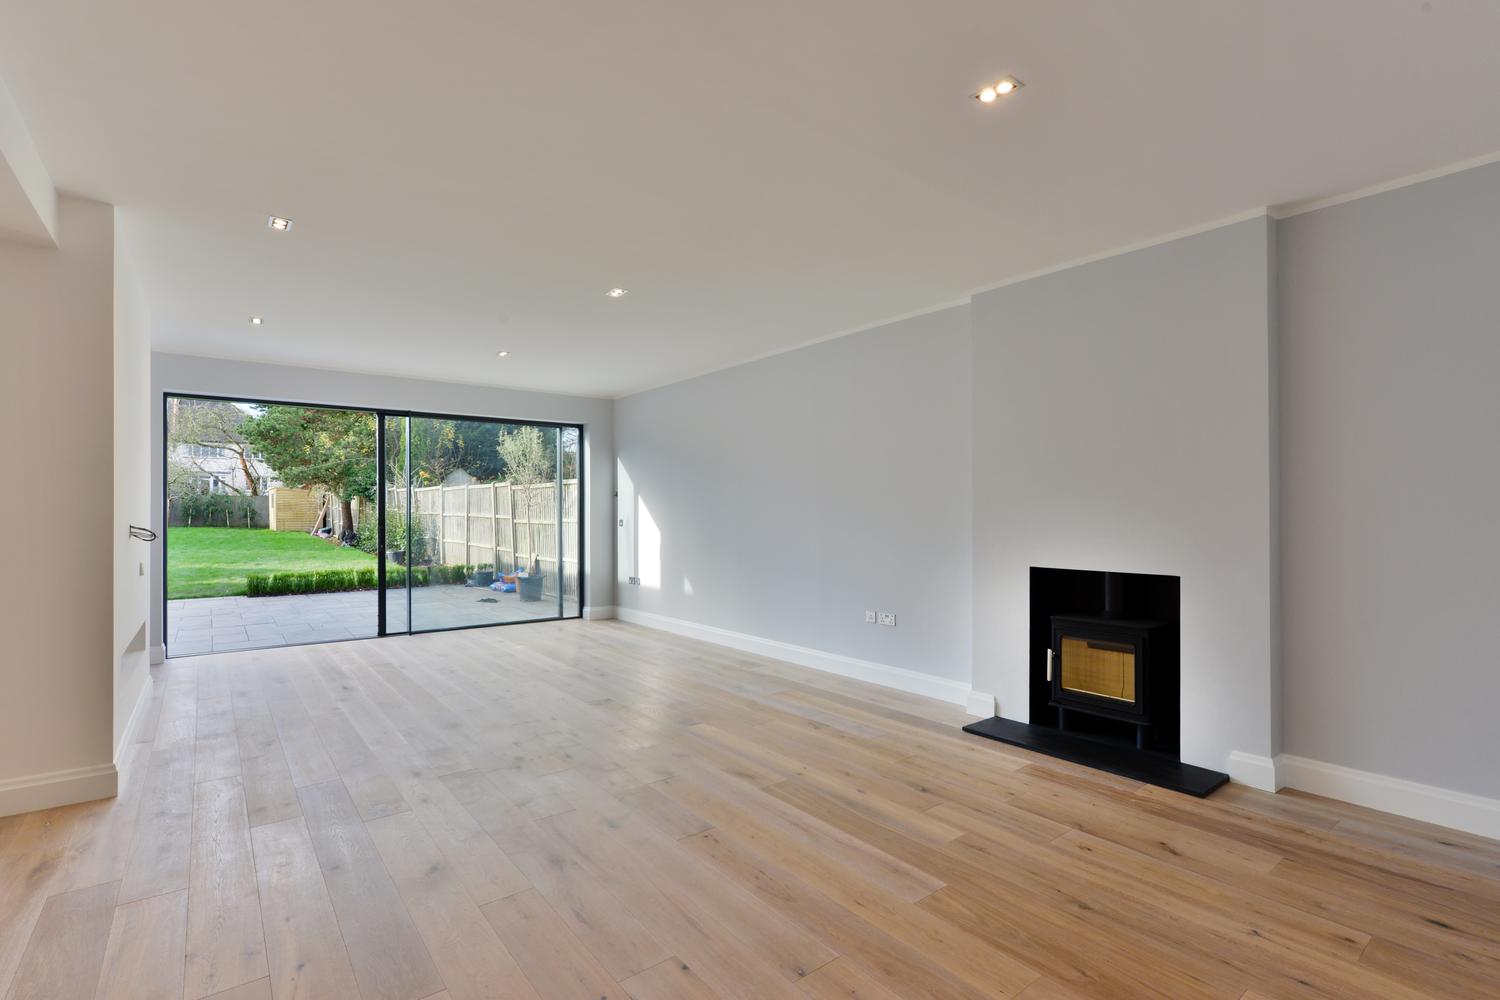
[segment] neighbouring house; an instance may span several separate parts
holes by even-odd
[[[184,398],[170,400],[167,414],[169,461],[174,468],[174,492],[223,493],[245,495],[262,495],[280,484],[273,471],[236,431],[248,413],[229,403]]]
[[[251,490],[250,480],[240,462],[239,456],[228,443],[213,444],[178,444],[173,447],[171,459],[189,470],[188,480],[199,492],[249,494],[267,492],[277,481],[271,471],[258,456],[248,456],[251,472],[258,480],[258,489]]]

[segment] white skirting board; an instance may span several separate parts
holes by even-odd
[[[1500,840],[1500,800],[1286,754],[1273,758],[1236,751],[1230,754],[1229,773],[1233,781],[1270,792],[1290,788],[1409,818]]]
[[[114,760],[117,766],[120,764],[127,748],[135,742],[142,722],[149,711],[154,692],[154,678],[148,670],[138,698],[114,752]]]
[[[976,705],[986,701],[993,707],[994,697],[974,692],[968,684],[902,668],[842,655],[624,607],[618,607],[615,616],[624,621],[762,656],[964,706],[972,713]],[[983,717],[995,714],[989,709]]]
[[[1288,787],[1370,808],[1491,838],[1500,839],[1500,800],[1290,755],[1283,754],[1276,757],[1275,770],[1280,787]]]
[[[0,782],[0,817],[111,797],[117,793],[118,777],[115,764],[108,763],[5,780]]]
[[[114,762],[35,775],[0,781],[0,817],[44,809],[114,797],[118,790],[118,765],[125,753],[140,735],[141,725],[149,713],[153,694],[154,678],[148,673],[114,753]]]
[[[582,608],[581,617],[585,620],[601,620],[612,619],[616,617],[616,608],[613,606],[591,606]]]
[[[1230,753],[1227,771],[1232,781],[1269,792],[1278,791],[1276,766],[1274,761],[1269,757],[1236,751]]]

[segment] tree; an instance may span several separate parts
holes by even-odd
[[[334,495],[340,502],[346,534],[352,534],[352,501],[356,496],[374,500],[376,478],[375,415],[365,411],[289,406],[267,406],[260,414],[247,418],[240,426],[240,432],[287,484],[302,488],[320,488]]]
[[[497,450],[498,439],[504,425],[488,421],[461,421],[450,419],[419,417],[411,421],[412,480],[415,486],[442,484],[452,472],[463,471],[479,481],[494,481],[500,479],[503,462]]]
[[[497,450],[506,467],[506,477],[511,484],[523,487],[528,523],[528,552],[534,561],[537,554],[536,516],[542,512],[543,494],[540,485],[554,482],[556,471],[554,452],[541,427],[533,426],[519,426],[500,437]]]
[[[195,466],[169,457],[166,470],[166,501],[168,524],[174,515],[184,511],[193,505],[191,500],[199,493],[206,492],[206,487],[200,485],[199,474],[203,471]],[[169,456],[174,452],[169,449]]]
[[[413,487],[442,484],[450,473],[462,467],[461,447],[458,441],[454,420],[415,418],[410,423],[410,450],[413,466],[411,475]]]
[[[579,429],[575,427],[566,427],[559,430],[560,446],[562,450],[562,464],[561,477],[565,480],[576,480],[578,476],[579,444]]]
[[[193,448],[212,449],[228,453],[236,459],[248,487],[243,489],[231,482],[219,480],[226,488],[242,495],[258,496],[263,492],[265,482],[252,447],[243,435],[242,428],[249,415],[231,403],[213,400],[173,399],[168,420],[168,443],[176,463],[200,473],[212,473],[204,466],[201,456],[193,454]]]
[[[505,425],[488,421],[456,421],[455,434],[460,456],[460,467],[480,481],[497,481],[502,478],[503,461],[498,451],[498,443]]]

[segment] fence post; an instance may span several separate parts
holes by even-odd
[[[515,484],[507,484],[508,496],[511,515],[511,549],[516,570],[519,572],[522,567],[517,532],[519,518],[515,498]]]
[[[465,564],[470,564],[470,526],[469,522],[470,506],[470,489],[465,483],[464,492],[465,499],[463,511],[464,537],[464,557],[462,561]]]

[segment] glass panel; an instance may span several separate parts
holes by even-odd
[[[385,533],[382,546],[386,559],[385,606],[385,630],[388,635],[408,632],[410,628],[408,594],[408,567],[412,561],[407,555],[414,552],[409,527],[408,459],[407,422],[406,417],[386,416],[384,420],[384,456],[386,487]]]
[[[557,618],[562,606],[559,537],[559,431],[555,428],[490,421],[410,417],[409,501],[411,508],[410,588],[411,628],[416,631]]]
[[[579,473],[581,466],[580,428],[570,427],[560,430],[560,450],[562,489],[562,508],[560,514],[562,529],[562,616],[575,618],[581,614],[581,562],[580,555],[581,533],[581,479]]]
[[[369,411],[173,396],[166,399],[166,637],[169,656],[367,637],[377,633],[375,494],[375,414]]]
[[[1061,686],[1067,690],[1133,703],[1135,699],[1135,651],[1132,645],[1098,640],[1089,640],[1065,636],[1061,640]]]

